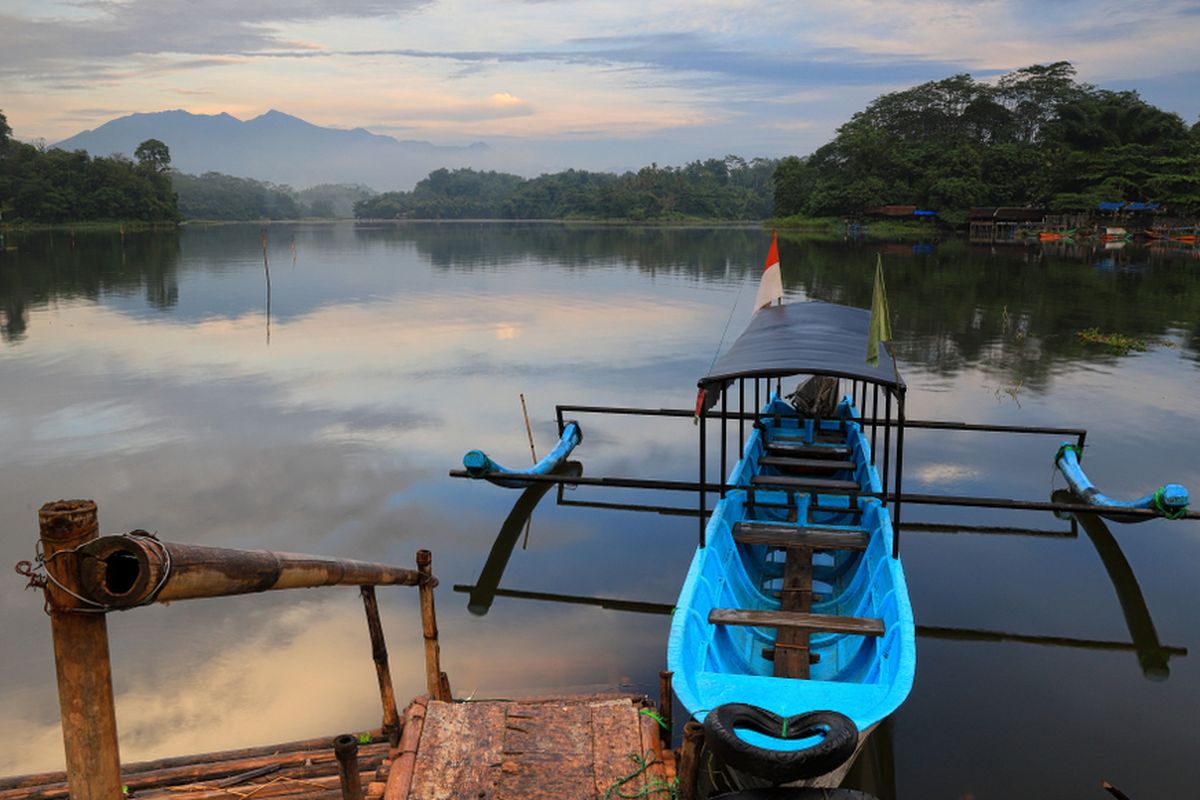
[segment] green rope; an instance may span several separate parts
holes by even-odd
[[[1165,518],[1169,520],[1178,520],[1184,518],[1188,511],[1187,504],[1181,507],[1173,506],[1163,503],[1162,498],[1165,487],[1160,487],[1153,495],[1153,504],[1156,511]]]
[[[671,797],[673,788],[660,778],[655,777],[634,794],[628,794],[622,791],[621,787],[643,774],[654,765],[659,763],[656,754],[653,750],[648,750],[645,757],[635,754],[630,754],[630,758],[636,766],[635,770],[628,775],[615,781],[606,791],[602,800],[609,800],[614,797],[621,798],[625,800],[637,800],[657,794],[662,794]]]
[[[1083,453],[1082,448],[1077,445],[1068,443],[1063,443],[1058,450],[1054,459],[1054,463],[1056,464],[1066,451],[1074,452],[1078,461],[1081,462]]]
[[[653,719],[665,730],[670,730],[664,719],[657,713],[651,709],[646,708],[639,711],[639,714],[647,716]]]
[[[779,738],[786,739],[787,737],[787,731],[788,719],[784,718],[782,721],[781,732],[781,737]]]

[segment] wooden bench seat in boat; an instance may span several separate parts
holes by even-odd
[[[827,459],[812,459],[767,455],[759,458],[758,463],[764,466],[783,468],[821,470],[853,470],[856,464],[849,460]]]
[[[814,432],[813,443],[820,445],[844,446],[846,442],[846,437],[844,433],[825,431]],[[797,443],[806,443],[806,437],[804,433],[798,430],[794,434],[776,431],[771,438],[772,443],[776,442]]]
[[[777,442],[766,443],[765,448],[768,454],[789,456],[823,458],[842,458],[849,455],[849,448],[844,446],[828,445],[811,445],[794,442]]]
[[[865,550],[869,542],[869,534],[861,531],[853,531],[781,524],[739,522],[734,525],[733,534],[734,541],[745,544],[762,544],[774,547],[803,547],[815,550]]]
[[[873,636],[882,636],[885,631],[883,620],[875,618],[823,615],[804,612],[715,608],[710,611],[709,622],[713,624],[734,625],[791,629],[807,632],[826,632]]]
[[[858,481],[823,478],[763,475],[755,475],[750,479],[753,486],[786,488],[791,487],[803,489],[821,490],[822,489],[849,492],[863,491]]]

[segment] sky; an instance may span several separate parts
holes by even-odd
[[[1070,60],[1083,80],[1108,88],[1138,88],[1146,99],[1195,123],[1200,110],[1200,0],[1084,0],[783,0],[232,0],[0,0],[0,105],[19,139],[55,142],[124,114],[179,108],[247,119],[274,108],[324,126],[355,128],[443,145],[518,142],[538,148],[554,167],[622,168],[736,154],[749,158],[806,154],[830,139],[839,125],[880,94],[965,71],[983,80],[1034,63]]]

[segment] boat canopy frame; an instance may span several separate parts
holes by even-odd
[[[837,400],[848,396],[859,412],[861,425],[865,421],[870,400],[871,448],[872,464],[876,456],[881,391],[884,399],[884,437],[881,503],[887,508],[890,500],[893,525],[892,558],[898,557],[904,440],[906,387],[890,348],[885,359],[870,363],[866,356],[872,314],[864,309],[823,302],[813,301],[761,307],[732,346],[715,360],[707,375],[699,379],[696,412],[699,423],[699,509],[705,510],[707,489],[707,411],[721,403],[721,466],[720,497],[727,492],[729,393],[735,381],[737,385],[740,454],[745,445],[746,380],[754,381],[754,413],[764,406],[763,382],[769,399],[773,380],[776,393],[783,397],[782,379],[801,375],[837,379]],[[892,427],[896,429],[896,470],[890,471]],[[817,485],[810,489],[800,486],[794,490],[817,496]],[[701,513],[700,547],[705,547],[704,519]],[[897,417],[893,423],[893,400]]]

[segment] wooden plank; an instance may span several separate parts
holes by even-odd
[[[869,533],[854,531],[843,531],[815,530],[800,526],[735,523],[732,536],[736,542],[747,544],[762,544],[774,547],[805,547],[817,550],[865,550],[869,543]]]
[[[771,454],[801,457],[826,458],[841,458],[849,455],[850,451],[847,446],[810,445],[799,442],[788,442],[775,440],[765,446],[766,451]]]
[[[790,487],[805,489],[826,490],[834,490],[848,492],[863,491],[858,482],[851,480],[829,479],[823,478],[756,475],[751,478],[752,485],[759,486]]]
[[[712,624],[719,624],[766,627],[796,627],[815,632],[825,632],[880,636],[885,632],[882,620],[875,618],[840,616],[778,611],[763,611],[742,609],[714,608],[710,612],[708,621]]]
[[[812,606],[812,550],[804,547],[790,547],[787,552],[781,597],[781,611],[792,613],[809,613]],[[779,628],[776,637],[776,656],[774,662],[774,674],[778,677],[792,677],[806,679],[809,675],[809,631],[793,627]]]
[[[646,757],[641,742],[639,713],[630,701],[620,705],[596,705],[591,708],[592,716],[593,772],[595,789],[598,796],[603,797],[619,782],[637,769],[636,764],[631,756]],[[647,778],[643,775],[613,790],[612,794],[635,794],[645,788]]]
[[[591,755],[590,731],[591,727],[591,709],[589,704],[513,703],[506,705],[504,737],[504,756],[542,752]]]
[[[554,798],[565,800],[595,800],[591,719],[592,711],[588,704],[541,703],[537,704],[514,703],[507,706],[501,774],[496,796],[497,800],[536,800]]]
[[[501,777],[494,800],[597,800],[590,755],[550,752],[529,752],[515,758],[506,758],[501,767]],[[457,795],[445,800],[459,800]]]
[[[857,466],[853,461],[837,459],[802,458],[787,456],[768,456],[759,457],[759,464],[769,467],[820,470],[852,470]]]
[[[505,706],[493,703],[453,703],[429,701],[418,751],[410,795],[413,800],[443,800],[447,798],[482,798],[491,796],[500,778],[501,751],[505,740]]]

